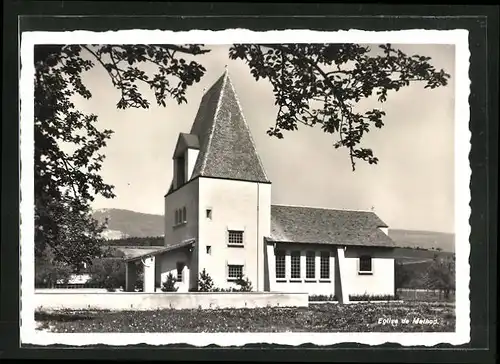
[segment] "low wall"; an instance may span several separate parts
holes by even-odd
[[[286,293],[252,292],[245,293],[229,292],[206,293],[202,292],[182,293],[168,293],[160,292],[154,293],[132,292],[107,292],[99,293],[77,292],[54,293],[44,292],[35,292],[35,305],[36,309],[49,310],[67,309],[76,310],[94,309],[107,310],[145,310],[168,309],[201,309],[276,307],[308,307],[308,293]]]

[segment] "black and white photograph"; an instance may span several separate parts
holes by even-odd
[[[138,30],[107,32],[27,32],[21,34],[21,238],[22,308],[21,342],[34,344],[105,345],[153,344],[236,345],[259,343],[328,345],[349,342],[377,345],[389,342],[407,345],[465,344],[470,339],[469,265],[470,212],[469,50],[467,30],[331,31],[287,30],[260,32],[237,28],[220,31],[194,30],[185,32]]]

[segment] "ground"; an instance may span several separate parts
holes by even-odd
[[[55,332],[226,332],[455,332],[455,308],[453,304],[441,302],[393,302],[391,303],[362,303],[342,305],[332,303],[312,304],[307,308],[266,308],[244,309],[189,310],[124,311],[120,312],[102,311],[71,311],[37,312],[35,316],[38,328]]]

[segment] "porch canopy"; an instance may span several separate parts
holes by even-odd
[[[144,292],[154,292],[155,288],[156,264],[155,259],[156,257],[169,252],[183,248],[193,247],[196,239],[189,239],[180,243],[168,246],[152,251],[150,250],[137,255],[127,257],[123,258],[126,263],[126,291],[134,291],[137,277],[137,272],[136,263],[140,261],[144,266]]]

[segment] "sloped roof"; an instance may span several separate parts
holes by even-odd
[[[394,247],[395,243],[380,228],[388,227],[375,213],[367,211],[355,211],[296,206],[271,205],[271,235],[268,241],[281,242],[314,243],[353,246],[373,246]]]
[[[205,94],[202,99],[194,122],[190,134],[197,136],[199,144],[199,154],[192,173],[191,180],[200,176],[263,182],[269,182],[261,161],[256,150],[255,145],[238,100],[227,70],[223,74]]]
[[[159,249],[149,249],[146,251],[139,252],[135,252],[136,254],[125,256],[124,259],[126,261],[135,261],[147,257],[152,256],[156,256],[164,253],[170,251],[193,245],[195,241],[194,239],[189,239],[178,244],[157,248]]]

